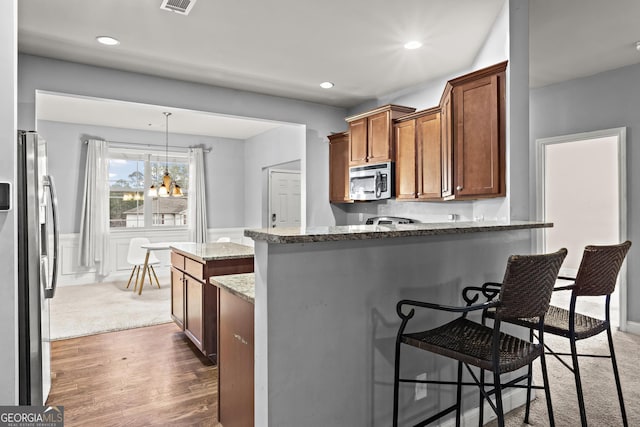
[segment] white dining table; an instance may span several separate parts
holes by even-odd
[[[141,295],[145,277],[148,267],[149,256],[152,251],[161,250],[170,250],[172,245],[176,242],[157,242],[155,243],[150,243],[141,245],[142,248],[146,249],[146,252],[144,264],[142,271],[142,275],[138,284],[138,294]]]

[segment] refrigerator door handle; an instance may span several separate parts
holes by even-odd
[[[59,239],[58,219],[57,212],[58,207],[54,181],[52,176],[45,175],[43,185],[48,188],[51,202],[51,208],[53,227],[53,257],[51,261],[53,264],[51,278],[51,285],[47,284],[44,289],[45,293],[45,298],[53,298],[56,290],[58,275],[58,261]]]

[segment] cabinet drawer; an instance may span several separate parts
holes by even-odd
[[[201,280],[205,279],[204,273],[205,265],[197,261],[193,260],[189,258],[184,258],[184,269],[186,273],[197,279]]]
[[[171,265],[178,269],[183,270],[185,269],[185,258],[184,256],[179,254],[172,250],[171,255]]]

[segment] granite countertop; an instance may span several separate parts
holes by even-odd
[[[261,229],[249,229],[244,232],[245,236],[258,240],[279,244],[320,242],[354,240],[380,239],[404,237],[441,235],[511,230],[531,229],[553,227],[552,223],[537,221],[514,221],[505,222],[493,221],[402,224],[394,225],[361,225],[339,226],[326,226],[308,227],[304,229],[297,227]]]
[[[253,258],[254,254],[253,247],[230,242],[220,243],[193,243],[187,242],[185,243],[175,243],[171,244],[171,248],[195,258],[202,260],[204,262],[229,259],[248,258]]]
[[[214,276],[209,279],[210,283],[226,290],[252,304],[254,304],[255,296],[255,277],[254,273],[246,273],[242,274],[237,274],[218,276]]]

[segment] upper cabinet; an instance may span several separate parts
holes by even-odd
[[[395,105],[388,105],[354,116],[345,119],[349,124],[350,142],[349,165],[359,165],[369,163],[376,163],[394,160],[392,138],[393,138],[392,127],[392,121],[397,118],[409,113],[415,111],[415,108],[406,107]]]
[[[349,202],[349,146],[349,132],[343,132],[335,134],[329,136],[329,151],[330,162],[329,166],[330,194],[330,202],[338,203]]]
[[[346,118],[349,125],[349,137],[344,137],[347,133],[330,136],[330,201],[335,202],[348,202],[348,166],[390,161],[395,162],[395,198],[402,200],[424,200],[428,201],[465,200],[505,196],[506,192],[506,119],[505,77],[507,61],[447,81],[439,106],[415,112],[414,108],[390,105]]]
[[[448,81],[439,106],[406,115],[394,121],[396,160],[396,198],[401,199],[442,200],[462,200],[504,196],[506,192],[505,179],[505,70],[508,63],[504,62]]]
[[[505,165],[505,79],[506,61],[494,66],[486,68],[453,80],[448,83],[452,92],[452,105],[453,167],[453,193],[450,197],[458,199],[466,199],[503,196],[506,194]]]

